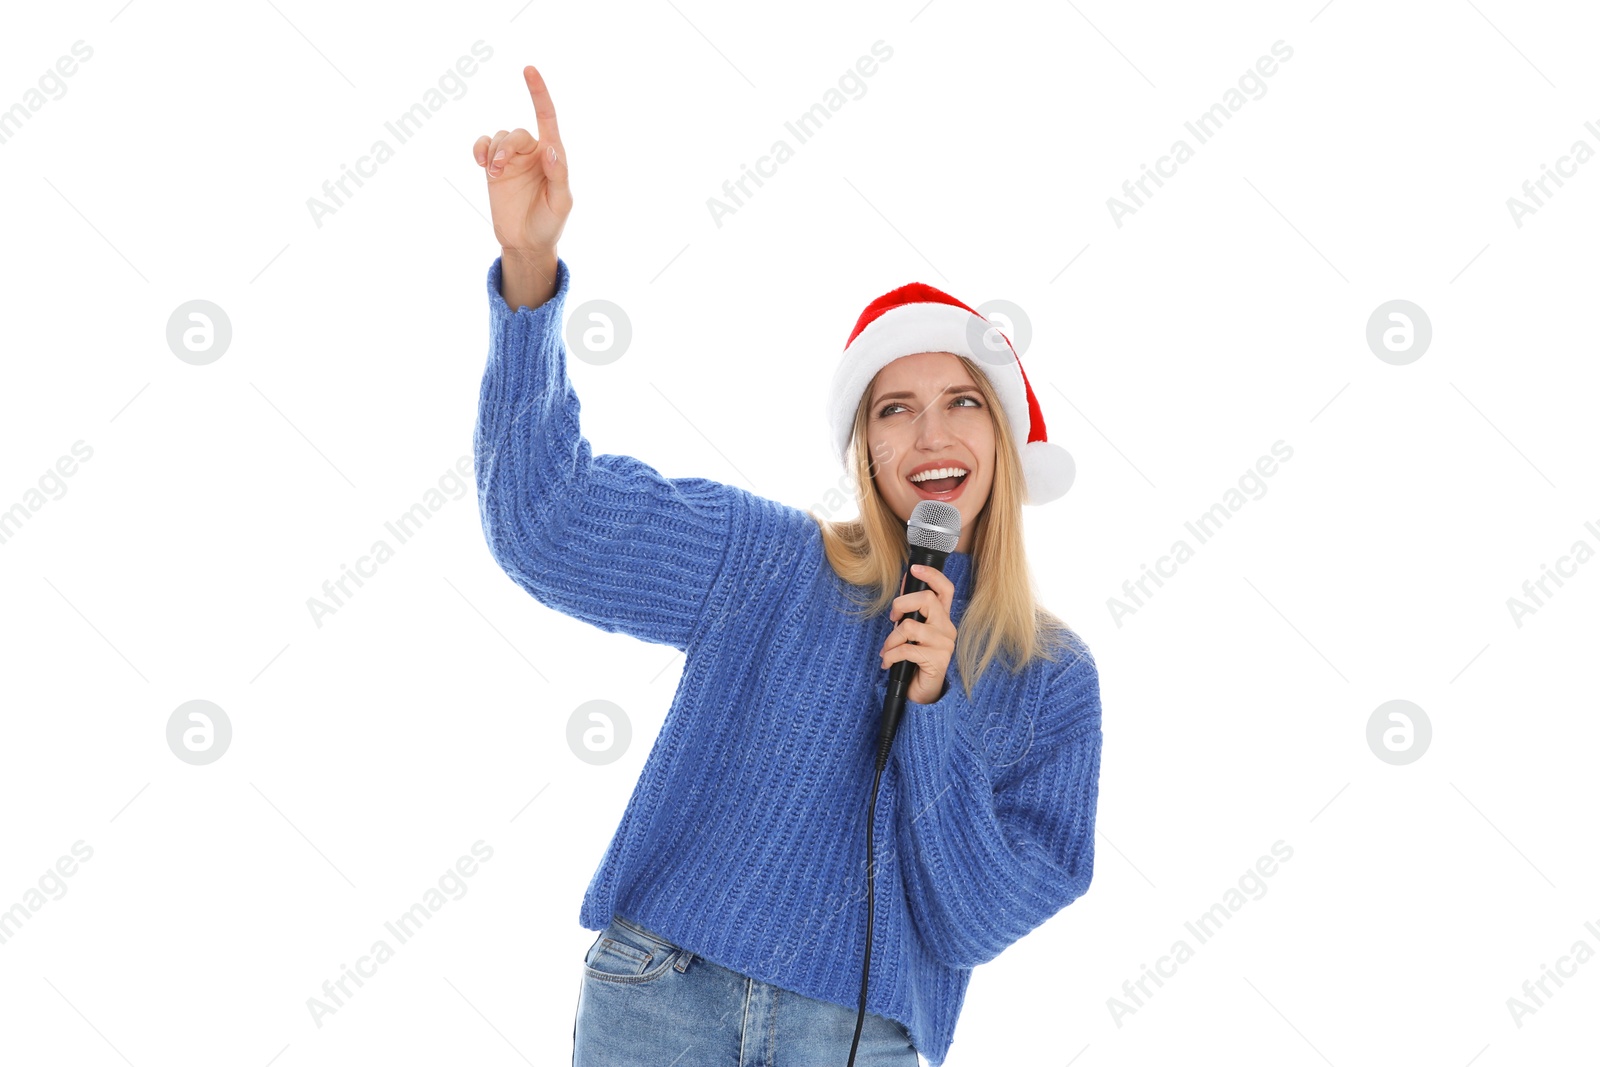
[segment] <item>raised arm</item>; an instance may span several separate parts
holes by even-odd
[[[704,478],[666,478],[644,462],[624,455],[594,455],[579,426],[580,405],[567,374],[562,317],[571,277],[568,265],[556,255],[556,243],[571,206],[567,166],[549,93],[535,68],[523,69],[538,120],[539,138],[522,129],[479,138],[473,156],[485,170],[495,231],[503,251],[487,274],[492,342],[481,388],[474,446],[483,532],[495,559],[513,580],[546,605],[606,630],[684,649],[691,641],[725,557],[736,511],[751,494]]]
[[[495,559],[515,582],[546,605],[611,632],[624,632],[647,641],[687,649],[726,554],[734,512],[744,498],[743,490],[703,478],[666,478],[642,461],[625,455],[594,455],[579,426],[580,404],[566,373],[562,318],[571,273],[564,259],[556,262],[557,287],[551,298],[537,307],[512,310],[499,292],[502,259],[490,267],[491,347],[482,384],[474,447],[483,531]]]

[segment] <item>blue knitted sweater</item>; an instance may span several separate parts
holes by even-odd
[[[636,457],[591,454],[565,363],[563,312],[571,275],[559,259],[557,292],[540,307],[511,309],[502,297],[498,257],[487,274],[492,333],[473,444],[482,523],[493,557],[515,582],[543,604],[594,626],[686,652],[681,681],[615,833],[581,903],[580,924],[598,931],[618,912],[706,959],[781,988],[856,1010],[866,929],[865,824],[887,673],[879,667],[879,648],[891,629],[887,617],[849,618],[845,585],[824,558],[817,524],[806,512],[711,479],[665,477]],[[1098,678],[1093,657],[1075,633],[1073,651],[1013,674],[996,660],[966,696],[953,657],[944,695],[933,705],[908,702],[880,783],[873,833],[877,865],[868,1010],[903,1023],[920,1054],[936,1067],[945,1060],[972,971],[1082,895],[1091,883],[1102,733]],[[970,553],[953,552],[943,568],[956,586],[953,620],[958,627],[974,578]]]

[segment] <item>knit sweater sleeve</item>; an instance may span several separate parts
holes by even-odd
[[[1080,643],[1049,668],[1037,706],[1014,708],[985,706],[977,689],[968,701],[953,662],[945,694],[928,706],[909,701],[892,751],[902,785],[896,844],[905,854],[901,863],[912,920],[931,953],[953,967],[971,968],[988,961],[1084,893],[1091,882],[1102,734],[1098,675],[1091,653]]]
[[[501,292],[501,259],[490,266],[487,285],[491,314],[491,337],[474,436],[475,469],[482,525],[493,558],[517,584],[545,605],[610,632],[623,632],[649,642],[686,649],[697,629],[723,561],[740,489],[702,478],[666,478],[641,460],[623,455],[594,455],[579,426],[580,404],[567,374],[562,315],[571,277],[566,260],[558,259],[557,291],[539,307],[510,309]]]

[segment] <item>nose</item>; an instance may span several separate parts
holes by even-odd
[[[924,410],[917,421],[917,443],[919,448],[930,451],[942,449],[948,438],[948,428],[945,422],[947,413],[935,406]]]

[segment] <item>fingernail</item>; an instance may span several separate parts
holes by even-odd
[[[498,161],[506,157],[506,151],[503,147],[494,155],[493,160]]]

